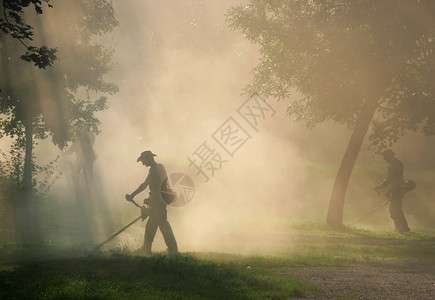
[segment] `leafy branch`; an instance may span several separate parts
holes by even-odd
[[[20,15],[23,13],[23,8],[33,4],[37,14],[43,14],[42,6],[43,2],[47,3],[48,7],[54,7],[50,4],[50,0],[2,0],[2,7],[4,20],[0,19],[0,30],[5,34],[9,34],[20,42],[27,50],[25,54],[21,56],[21,59],[28,62],[33,62],[35,66],[41,69],[45,69],[47,67],[52,66],[57,58],[55,54],[57,49],[44,46],[40,47],[29,46],[24,41],[25,39],[29,40],[33,40],[32,37],[34,35],[33,28],[31,25],[25,23]],[[11,23],[10,17],[13,21]]]

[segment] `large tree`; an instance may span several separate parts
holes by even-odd
[[[99,122],[94,113],[106,109],[106,96],[116,92],[117,88],[114,84],[106,82],[103,77],[110,69],[110,60],[112,51],[96,41],[95,37],[110,32],[117,24],[111,1],[103,0],[64,0],[57,3],[52,9],[44,11],[44,19],[28,17],[26,21],[30,23],[35,33],[34,42],[44,45],[56,45],[58,60],[51,68],[37,68],[22,60],[19,54],[20,42],[8,35],[0,36],[0,81],[4,90],[0,93],[0,135],[7,135],[14,139],[25,150],[24,165],[21,187],[24,195],[19,206],[24,210],[31,198],[34,182],[32,177],[35,171],[33,159],[34,139],[44,139],[50,136],[55,144],[62,148],[70,141],[78,127],[91,131],[98,132]]]
[[[251,0],[248,5],[233,7],[227,15],[232,28],[241,30],[247,39],[260,46],[261,61],[253,71],[253,81],[245,90],[250,95],[260,94],[265,97],[273,97],[279,100],[287,99],[292,91],[296,90],[301,97],[289,105],[288,111],[291,116],[311,127],[321,122],[331,120],[339,124],[347,124],[353,131],[339,168],[331,196],[327,219],[329,225],[342,227],[346,189],[356,160],[375,113],[379,111],[379,117],[373,124],[370,139],[372,146],[378,150],[392,143],[407,132],[422,129],[427,134],[433,134],[435,117],[433,108],[435,104],[433,83],[435,66],[434,61],[435,27],[435,1],[429,0],[309,0]]]

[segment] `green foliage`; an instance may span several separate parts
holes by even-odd
[[[34,32],[33,27],[24,21],[22,15],[25,13],[23,9],[33,5],[34,8],[37,14],[43,14],[43,4],[46,3],[48,7],[52,7],[49,0],[3,0],[2,3],[0,21],[0,37],[2,37],[1,32],[5,35],[9,35],[13,38],[19,40],[20,42],[27,50],[25,54],[20,57],[25,61],[32,62],[38,67],[44,69],[49,66],[52,66],[54,62],[57,58],[55,54],[56,49],[43,46],[38,48],[33,46],[28,46],[23,40],[33,40]]]
[[[52,66],[54,61],[56,58],[55,54],[57,50],[58,49],[52,49],[45,47],[47,46],[43,46],[39,48],[33,47],[29,47],[27,48],[27,52],[23,55],[20,57],[25,61],[30,62],[34,62],[35,66],[44,69],[48,66]]]
[[[0,150],[1,159],[0,160],[0,203],[1,207],[4,208],[7,202],[7,200],[11,198],[13,191],[17,191],[20,187],[22,182],[23,156],[23,151],[18,147],[12,145],[9,155]]]
[[[381,106],[370,139],[373,147],[382,148],[389,145],[407,132],[421,129],[427,134],[433,134],[435,118],[433,80],[435,73],[434,55],[435,27],[435,2],[428,0],[397,1],[337,0],[326,1],[320,0],[309,1],[299,0],[250,1],[247,6],[237,6],[229,10],[227,16],[231,28],[240,30],[248,40],[260,46],[261,61],[253,71],[253,82],[244,89],[249,96],[258,95],[286,100],[295,89],[301,97],[288,106],[289,115],[311,127],[328,119],[341,124],[353,125],[365,100],[371,97],[378,90],[385,91],[379,102]]]
[[[400,138],[410,132],[420,130],[426,135],[435,135],[435,89],[433,82],[435,75],[435,26],[432,26],[425,34],[418,39],[414,51],[415,55],[407,61],[406,71],[398,75],[394,80],[386,96],[380,102],[380,106],[378,110],[378,116],[373,123],[373,133],[370,137],[371,144],[378,145],[382,148],[390,146]]]
[[[0,215],[2,220],[3,220],[13,217],[10,215],[4,215],[11,212],[7,208],[11,208],[18,199],[18,193],[23,189],[24,150],[16,144],[11,146],[9,153],[6,153],[0,150],[0,203]],[[47,199],[48,192],[54,183],[61,176],[56,172],[56,168],[58,157],[45,165],[40,165],[34,164],[32,187],[34,191],[34,196],[37,201],[43,201]],[[5,222],[0,222],[1,224]]]
[[[58,45],[56,54],[60,59],[55,67],[45,70],[36,70],[27,64],[20,61],[15,51],[20,45],[10,38],[0,37],[1,42],[5,46],[0,49],[0,61],[3,72],[0,72],[0,79],[3,85],[0,95],[0,112],[3,116],[0,121],[0,131],[4,134],[19,139],[23,139],[25,123],[32,124],[36,138],[44,139],[51,134],[54,143],[63,148],[72,137],[75,129],[79,125],[98,133],[99,120],[95,118],[94,113],[106,109],[106,96],[98,96],[99,93],[111,95],[118,90],[115,84],[104,81],[103,75],[110,71],[110,62],[112,51],[93,41],[93,36],[105,34],[118,25],[110,1],[63,1],[57,4],[56,8],[46,13],[46,21],[58,25],[45,36],[41,22],[34,26],[34,31],[39,33],[34,40]],[[42,56],[42,51],[49,56],[55,55],[53,51],[45,47],[40,49],[32,48],[28,55]],[[24,60],[31,60],[30,56]]]

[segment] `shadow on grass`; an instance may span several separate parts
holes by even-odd
[[[85,258],[75,258],[41,261],[34,263],[28,262],[17,266],[12,270],[6,270],[0,271],[0,294],[2,299],[157,299],[284,299],[293,296],[303,296],[306,290],[315,288],[296,279],[273,275],[257,274],[249,270],[222,265],[185,255],[170,257],[163,255],[144,257],[120,255],[110,256],[89,256]]]

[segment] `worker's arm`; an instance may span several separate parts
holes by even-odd
[[[138,194],[143,191],[148,187],[149,183],[149,177],[147,177],[147,178],[133,193],[129,195],[129,194],[126,195],[126,199],[129,201],[133,200],[134,197]]]
[[[373,187],[374,190],[378,190],[387,186],[388,186],[391,180],[391,178],[390,174],[387,174],[386,178],[379,184]]]
[[[384,181],[377,185],[372,188],[375,190],[376,190],[386,187],[390,182],[390,177],[387,176],[384,180]]]
[[[383,182],[373,188],[376,190],[383,188],[387,186],[391,183],[393,176],[400,172],[399,166],[396,164],[390,164],[388,168],[388,169],[386,177]]]

